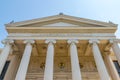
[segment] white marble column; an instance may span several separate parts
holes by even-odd
[[[54,40],[47,40],[44,42],[49,44],[48,45],[46,57],[46,61],[44,75],[44,80],[53,80],[53,69],[54,63],[53,65],[54,61],[54,43],[56,43],[56,41]]]
[[[110,80],[110,77],[108,73],[105,65],[103,59],[101,55],[101,53],[97,44],[98,43],[100,42],[97,40],[91,40],[88,42],[92,43],[92,48],[95,61],[98,71],[99,75],[100,75],[100,79],[103,80]]]
[[[11,44],[15,41],[11,40],[5,40],[2,42],[6,45],[5,46],[3,50],[0,55],[0,73],[1,75],[2,71],[7,59],[11,49],[12,45]]]
[[[110,40],[110,43],[112,43],[112,48],[118,61],[118,62],[120,66],[120,49],[118,45],[118,41],[119,43],[120,41],[116,40]]]
[[[82,78],[79,64],[78,54],[76,44],[77,43],[79,42],[76,40],[68,40],[68,42],[70,45],[70,53],[71,59],[72,73],[72,80],[82,80]]]
[[[24,43],[26,43],[25,49],[22,57],[18,71],[16,75],[16,76],[15,80],[25,80],[28,67],[29,63],[32,50],[32,45],[34,42],[34,40],[25,40]]]
[[[114,64],[113,63],[113,62],[110,56],[110,52],[106,52],[103,54],[105,54],[104,58],[105,58],[107,63],[110,70],[111,75],[113,79],[114,80],[120,80],[119,76]]]

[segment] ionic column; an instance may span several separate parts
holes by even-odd
[[[112,43],[112,48],[118,61],[118,62],[120,66],[120,49],[118,45],[118,40],[110,40],[110,43]]]
[[[91,40],[88,42],[92,43],[92,48],[95,61],[98,71],[99,75],[100,75],[100,79],[103,80],[110,80],[110,77],[108,73],[105,65],[103,59],[101,55],[101,53],[97,44],[98,42],[98,40]]]
[[[56,41],[54,40],[46,40],[45,44],[46,43],[48,43],[47,53],[46,58],[45,70],[44,75],[44,80],[53,80],[53,67],[54,63],[53,65],[54,61],[54,43],[56,43]]]
[[[68,43],[70,43],[70,53],[71,59],[72,73],[72,80],[82,80],[80,68],[79,63],[78,54],[76,44],[77,43],[79,42],[76,40],[68,40]]]
[[[12,40],[4,40],[3,43],[6,44],[3,50],[0,55],[0,75],[2,72],[3,68],[5,64],[9,54],[12,46],[11,43],[15,42]]]
[[[16,75],[16,76],[15,80],[25,80],[26,75],[29,63],[32,50],[32,44],[35,42],[32,40],[27,40],[23,42],[26,43],[25,49],[22,57],[18,71]]]
[[[105,52],[105,54],[104,59],[105,57],[107,64],[108,62],[108,66],[110,70],[111,75],[113,79],[114,80],[120,80],[118,73],[116,69],[110,56],[110,52]]]

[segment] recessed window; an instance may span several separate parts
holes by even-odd
[[[1,75],[0,76],[0,80],[3,80],[4,78],[9,65],[10,61],[6,61],[6,62],[2,71]]]
[[[113,61],[116,68],[118,72],[118,73],[120,77],[120,66],[118,62],[119,61]]]

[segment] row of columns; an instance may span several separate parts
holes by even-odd
[[[22,59],[21,58],[21,62],[18,70],[16,76],[15,80],[25,80],[26,75],[29,63],[32,50],[32,45],[34,42],[34,40],[27,40],[23,42],[26,44]],[[101,80],[110,80],[110,77],[108,73],[102,57],[98,46],[99,41],[97,40],[91,40],[88,42],[92,44],[92,49],[95,61],[98,71]],[[76,40],[68,40],[68,42],[70,45],[70,54],[71,58],[72,74],[72,80],[82,80],[80,68],[79,63],[78,54],[76,44],[79,42]],[[56,41],[54,40],[46,40],[45,44],[46,43],[48,43],[47,53],[46,58],[46,62],[44,76],[44,80],[53,80],[53,71],[54,67],[53,69],[54,61],[54,43],[56,43]],[[15,41],[11,40],[7,40],[3,42],[7,44],[6,45],[1,54],[0,55],[0,74],[1,74],[3,67],[6,61],[8,56],[11,49],[11,44]],[[114,65],[109,56],[110,55],[106,55],[107,62],[108,62],[111,67],[111,69],[116,75],[114,79],[117,80],[119,80],[119,77],[116,70]],[[113,46],[112,47],[119,62],[120,62],[120,54],[118,53],[120,50],[118,46],[119,45],[113,42]]]

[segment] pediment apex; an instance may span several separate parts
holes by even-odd
[[[15,27],[24,26],[32,24],[41,23],[49,21],[58,20],[68,20],[73,21],[77,23],[82,23],[94,25],[106,27],[116,27],[117,25],[118,24],[104,22],[100,21],[93,20],[82,18],[72,16],[61,14],[63,15],[58,14],[60,15],[56,15],[42,18],[35,19],[29,20],[19,22],[9,23],[4,25],[7,27]],[[63,23],[66,24],[68,23]]]

